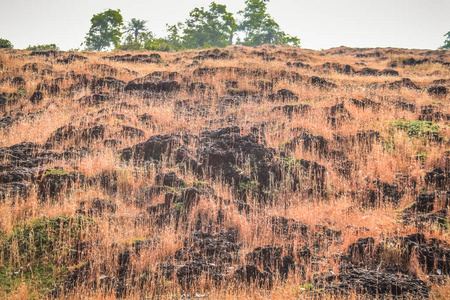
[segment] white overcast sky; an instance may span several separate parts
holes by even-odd
[[[272,0],[268,5],[268,12],[286,33],[300,37],[302,48],[317,49],[326,49],[339,46],[360,47],[389,47],[435,49],[442,45],[445,39],[443,35],[450,30],[450,0]],[[165,23],[173,24],[186,19],[193,8],[202,6],[207,7],[211,1],[201,0],[186,1],[182,0],[63,0],[0,0],[0,38],[5,38],[11,41],[15,48],[25,48],[29,45],[55,43],[63,50],[79,47],[89,29],[92,15],[108,9],[120,9],[125,22],[133,18],[148,20],[148,28],[158,36],[165,36]],[[216,3],[227,5],[228,10],[235,13],[244,8],[244,0],[217,0]]]

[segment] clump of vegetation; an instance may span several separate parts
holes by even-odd
[[[443,139],[439,132],[439,125],[435,123],[428,121],[394,121],[390,123],[392,128],[398,129],[406,132],[407,135],[412,138],[426,138],[432,140],[438,141],[442,141]]]
[[[74,256],[75,246],[80,242],[85,231],[89,226],[93,225],[93,220],[81,215],[74,217],[61,215],[56,217],[44,217],[35,219],[21,225],[17,225],[9,236],[3,236],[2,240],[1,249],[3,260],[3,266],[0,270],[0,295],[7,296],[18,284],[24,284],[29,285],[32,291],[31,298],[39,298],[46,294],[60,282],[68,272],[68,266]]]
[[[0,48],[7,48],[12,49],[13,47],[13,45],[9,40],[0,38]]]
[[[100,51],[112,46],[119,50],[133,50],[176,51],[187,49],[205,49],[215,47],[225,47],[235,44],[239,45],[256,46],[266,44],[300,46],[300,39],[294,36],[290,36],[280,29],[279,24],[267,13],[267,5],[270,0],[247,0],[245,9],[237,13],[242,16],[242,21],[238,23],[233,13],[228,11],[226,5],[211,2],[208,8],[196,7],[190,11],[189,16],[184,22],[179,22],[173,25],[167,25],[168,36],[160,38],[155,37],[146,27],[147,21],[134,18],[123,28],[123,18],[119,10],[108,10],[93,16],[91,20],[91,27],[86,36],[85,43],[86,49]],[[243,40],[235,37],[237,32],[243,32]],[[128,34],[122,38],[123,32]]]
[[[44,175],[44,177],[51,175],[57,175],[61,176],[70,174],[68,172],[61,169],[54,168],[52,169],[47,169]]]
[[[450,49],[450,31],[448,32],[443,36],[446,37],[446,41],[445,39],[444,44],[441,48],[442,49]]]
[[[100,51],[111,46],[117,47],[119,45],[121,36],[122,36],[121,28],[123,24],[123,18],[119,10],[114,10],[110,9],[95,15],[91,18],[91,26],[89,31],[86,36],[85,43],[87,49],[90,50]]]
[[[5,259],[16,265],[23,265],[35,260],[45,259],[52,259],[56,255],[59,257],[67,256],[72,249],[66,247],[68,243],[74,245],[81,240],[83,232],[88,226],[92,224],[92,220],[81,215],[74,217],[70,217],[62,215],[55,217],[46,217],[35,219],[25,224],[17,225],[10,236],[6,240],[3,250]]]
[[[58,51],[59,49],[59,47],[55,44],[39,44],[37,45],[32,45],[34,46],[29,45],[26,49],[26,50],[33,51],[42,51],[53,50]]]

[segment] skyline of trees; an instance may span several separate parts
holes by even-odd
[[[194,49],[214,47],[225,47],[229,45],[240,45],[255,46],[265,44],[300,46],[300,39],[286,34],[267,12],[267,3],[271,0],[245,0],[246,8],[236,14],[241,16],[242,20],[237,20],[232,12],[227,11],[226,5],[211,2],[208,7],[196,7],[190,11],[187,20],[172,25],[166,24],[168,34],[164,37],[155,37],[151,31],[146,28],[147,20],[132,18],[125,27],[121,27],[124,22],[119,10],[108,10],[93,16],[90,29],[86,36],[84,44],[87,50],[93,50],[100,51],[113,45],[115,49],[126,50],[138,50],[142,49],[162,51],[176,51],[186,49]]]
[[[208,7],[196,7],[189,12],[189,16],[185,21],[170,25],[166,24],[167,35],[163,37],[156,37],[147,27],[148,21],[133,18],[124,26],[124,21],[119,9],[115,10],[109,9],[94,15],[91,19],[91,25],[83,43],[79,46],[84,46],[84,50],[91,50],[98,51],[114,49],[123,50],[142,50],[173,51],[214,47],[225,47],[229,45],[237,45],[256,46],[264,44],[287,45],[300,47],[300,38],[292,36],[281,30],[280,26],[270,15],[267,11],[267,5],[271,0],[245,0],[245,8],[234,14],[228,11],[226,5],[211,2]],[[445,39],[443,45],[437,49],[450,49],[450,31],[444,35]],[[13,48],[12,43],[6,39],[1,39],[0,48]],[[49,45],[38,45],[32,47],[43,46]],[[32,45],[26,49],[31,50]]]

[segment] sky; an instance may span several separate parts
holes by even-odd
[[[268,12],[286,33],[300,38],[302,48],[319,50],[342,46],[355,47],[387,47],[425,49],[436,49],[442,45],[445,39],[444,34],[450,31],[450,0],[272,0],[268,5]],[[120,9],[126,24],[131,18],[147,20],[147,26],[158,38],[166,35],[166,24],[172,24],[186,20],[191,10],[196,7],[207,7],[211,1],[196,0],[80,0],[0,0],[0,37],[10,40],[16,49],[23,49],[30,45],[55,43],[61,50],[78,49],[90,27],[90,20],[93,15],[109,9]],[[227,5],[228,11],[235,13],[244,8],[246,0],[215,0],[216,3]]]

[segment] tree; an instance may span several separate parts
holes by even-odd
[[[147,39],[145,40],[144,45],[144,49],[148,50],[169,52],[172,51],[177,51],[185,49],[183,45],[182,37],[179,33],[183,30],[184,26],[180,21],[179,23],[170,26],[166,24],[168,35],[163,38],[156,38],[152,35]]]
[[[179,23],[168,27],[169,36],[166,39],[168,43],[179,49],[185,48],[192,49],[208,47],[225,47],[233,43],[233,37],[237,27],[233,14],[227,11],[226,6],[212,2],[207,10],[203,7],[195,8],[190,12],[189,17],[184,23]]]
[[[110,9],[106,11],[95,15],[91,19],[91,26],[89,31],[86,36],[85,41],[86,48],[89,50],[93,50],[100,51],[113,45],[113,46],[117,47],[119,45],[122,34],[120,30],[123,25],[123,19],[120,10],[112,10]]]
[[[141,20],[134,18],[133,17],[129,23],[128,21],[128,25],[129,26],[125,27],[125,32],[130,33],[132,33],[134,37],[134,41],[137,42],[140,35],[142,33],[147,31],[147,29],[145,25],[148,22],[145,20]]]
[[[180,33],[183,29],[183,25],[184,26],[181,22],[178,22],[178,23],[174,25],[170,25],[166,24],[168,35],[165,39],[169,45],[177,51],[185,48],[183,45],[183,38]]]
[[[187,48],[201,48],[206,46],[219,47],[225,47],[231,43],[232,45],[233,35],[237,27],[233,14],[228,12],[225,5],[217,4],[213,2],[209,5],[209,10],[205,10],[203,7],[199,8],[194,8],[190,13],[190,17],[186,20],[183,39]]]
[[[267,12],[267,3],[271,0],[246,0],[245,2],[246,6],[244,10],[238,13],[243,16],[243,21],[238,25],[238,30],[243,31],[245,34],[243,45],[254,46],[266,44],[290,45],[300,47],[300,39],[289,35],[282,31],[278,25]]]
[[[445,39],[444,44],[441,48],[442,49],[450,49],[450,31],[448,32],[443,36],[446,37],[446,41]]]
[[[148,31],[141,31],[138,36],[135,40],[135,36],[131,34],[127,35],[124,39],[123,43],[116,47],[116,49],[121,50],[139,50],[143,49],[148,42],[154,40],[154,36],[152,32]]]
[[[12,50],[13,46],[12,44],[9,40],[0,38],[0,48],[11,48]]]

